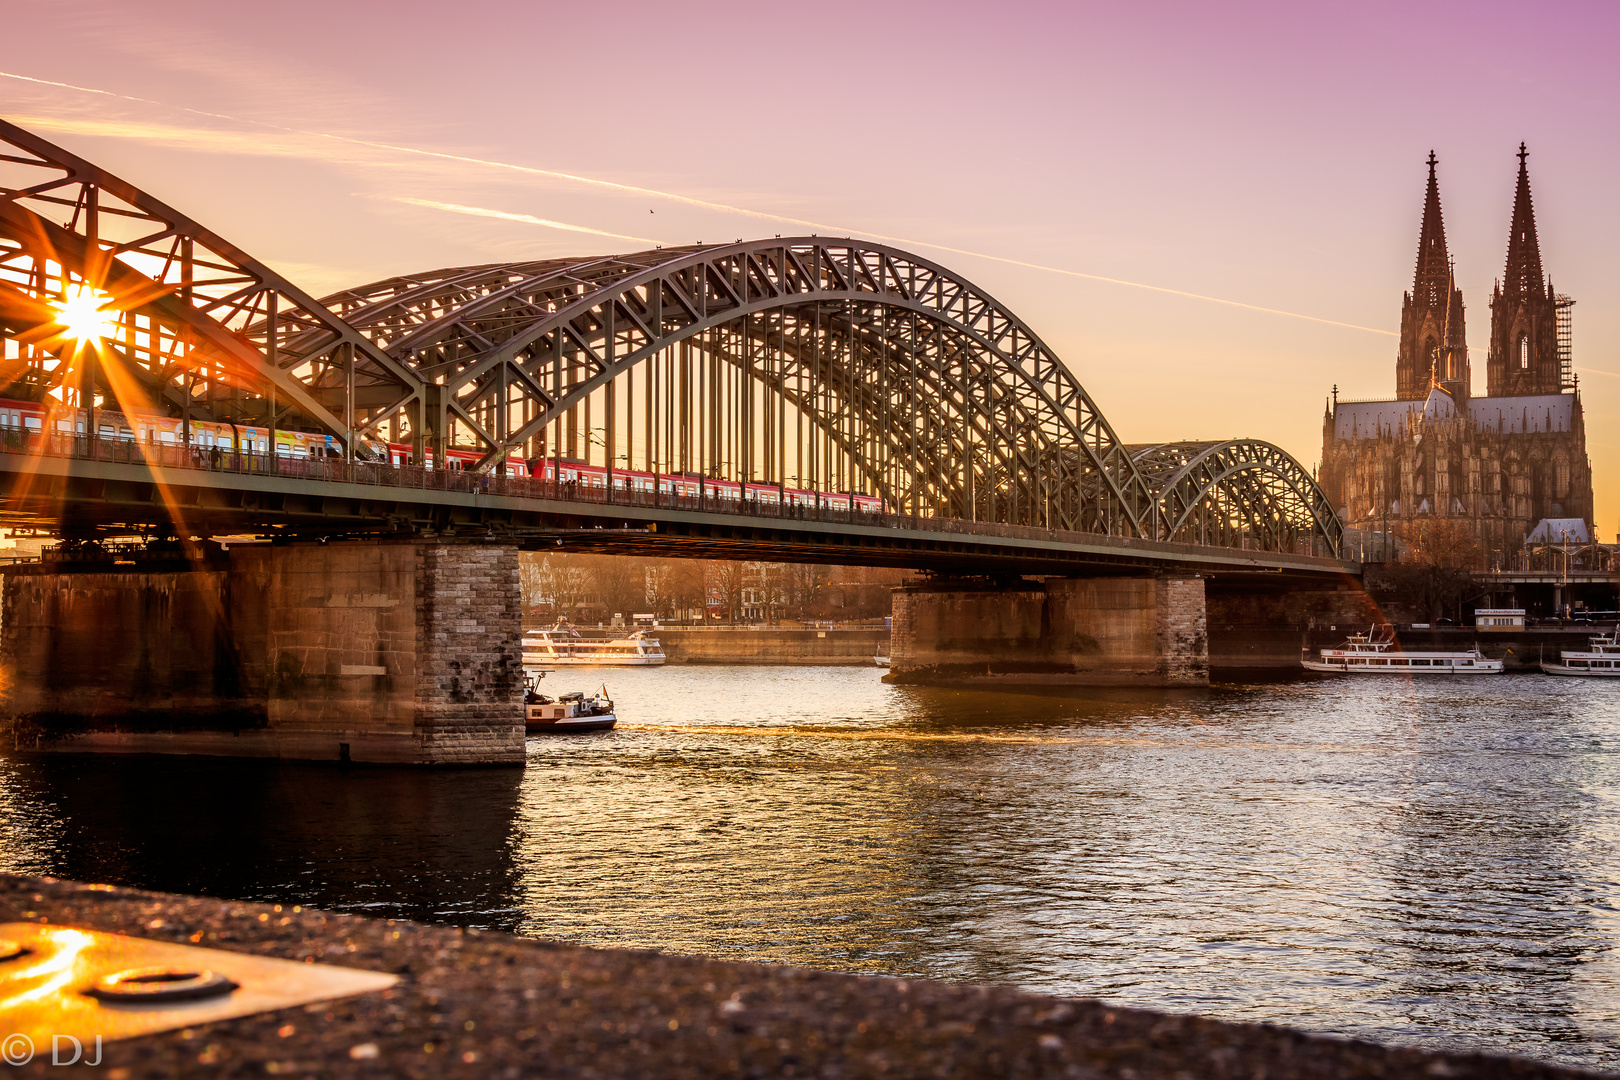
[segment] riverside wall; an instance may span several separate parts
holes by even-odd
[[[1209,580],[1206,590],[1210,668],[1218,674],[1298,671],[1302,649],[1324,634],[1334,638],[1333,644],[1341,643],[1350,632],[1384,621],[1384,616],[1357,579],[1347,576],[1310,587],[1252,577]]]
[[[886,680],[899,683],[1206,686],[1210,677],[1203,579],[1189,576],[1146,577],[1108,577],[996,583],[939,579],[895,589],[891,671]]]
[[[769,628],[663,627],[652,633],[659,639],[670,664],[872,665],[874,656],[888,655],[890,633],[884,628]]]
[[[524,759],[519,595],[515,546],[407,540],[297,545],[243,545],[205,566],[164,570],[122,569],[116,564],[60,569],[47,564],[9,571],[0,583],[0,743],[31,750],[180,753],[399,764],[521,764]]]

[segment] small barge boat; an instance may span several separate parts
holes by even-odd
[[[655,666],[665,664],[666,658],[659,641],[639,630],[626,637],[605,641],[584,639],[574,630],[560,623],[548,629],[530,631],[524,634],[522,649],[524,668],[536,668],[560,666]]]
[[[525,726],[527,734],[559,734],[609,730],[615,726],[614,704],[607,694],[605,686],[594,696],[587,698],[579,691],[562,694],[555,699],[539,693],[533,681],[529,681],[525,691]]]
[[[1589,638],[1589,648],[1585,651],[1561,651],[1558,662],[1540,661],[1540,669],[1546,674],[1594,677],[1620,677],[1620,628],[1608,634],[1599,634]]]
[[[1352,634],[1340,648],[1321,650],[1319,659],[1302,658],[1302,666],[1309,671],[1335,674],[1404,675],[1480,675],[1499,674],[1505,669],[1503,660],[1485,658],[1477,646],[1465,651],[1432,651],[1406,652],[1399,650],[1393,634],[1387,627],[1373,629],[1364,634]]]

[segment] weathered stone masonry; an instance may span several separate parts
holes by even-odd
[[[426,755],[437,763],[480,762],[496,746],[504,746],[521,760],[523,740],[521,628],[522,607],[516,547],[504,545],[454,546],[417,544],[415,685],[416,729]]]
[[[407,764],[520,764],[523,760],[521,629],[516,550],[512,545],[401,541],[234,547],[223,566],[188,571],[8,573],[0,590],[0,659],[6,678],[0,716],[15,746],[63,750],[194,753]]]

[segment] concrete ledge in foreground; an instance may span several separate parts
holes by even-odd
[[[82,1074],[125,1080],[136,1077],[391,1076],[424,1077],[1073,1077],[1139,1080],[1258,1077],[1274,1080],[1358,1078],[1547,1078],[1592,1075],[1513,1058],[1438,1054],[1316,1037],[1288,1030],[1034,996],[1000,988],[862,977],[638,952],[594,950],[475,931],[141,892],[53,880],[0,876],[0,922],[41,921],[300,961],[305,959],[399,974],[393,989],[106,1044],[102,1064]],[[17,1070],[20,1075],[72,1076],[45,1058]]]

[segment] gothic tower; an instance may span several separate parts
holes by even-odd
[[[1469,377],[1462,298],[1453,280],[1436,177],[1436,158],[1432,150],[1428,160],[1429,172],[1413,290],[1404,297],[1397,368],[1397,399],[1422,400],[1437,382],[1460,386],[1466,395]]]
[[[1557,394],[1565,388],[1558,340],[1557,313],[1559,302],[1549,281],[1544,279],[1526,162],[1527,151],[1521,142],[1517,184],[1507,256],[1505,281],[1497,283],[1491,299],[1492,318],[1487,375],[1489,396],[1515,396]]]

